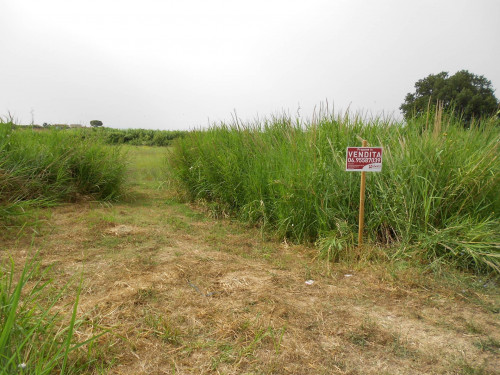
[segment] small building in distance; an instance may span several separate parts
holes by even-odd
[[[57,129],[68,129],[69,127],[69,125],[65,124],[53,124],[51,125],[50,126]]]

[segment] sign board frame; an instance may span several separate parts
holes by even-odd
[[[363,172],[382,172],[382,167],[383,147],[347,147],[346,158],[346,171]]]

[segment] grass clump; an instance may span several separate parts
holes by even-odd
[[[191,199],[201,199],[213,202],[219,209],[252,223],[256,223],[284,237],[301,242],[317,242],[324,245],[324,254],[333,260],[341,257],[346,247],[353,246],[357,225],[359,201],[359,174],[345,171],[346,147],[360,145],[360,139],[366,139],[371,145],[384,147],[384,172],[367,174],[365,213],[365,236],[373,243],[398,245],[396,255],[402,257],[416,256],[427,263],[442,261],[479,272],[500,271],[499,198],[498,194],[500,161],[498,157],[499,128],[494,120],[486,119],[467,128],[459,118],[439,112],[426,114],[405,123],[381,118],[368,119],[357,116],[324,113],[307,123],[286,115],[251,124],[242,124],[237,120],[231,124],[222,123],[207,130],[192,132],[175,144],[170,164],[178,182]]]
[[[6,222],[14,216],[25,213],[31,207],[44,206],[65,201],[73,201],[82,195],[89,196],[99,200],[109,200],[117,198],[121,193],[125,169],[125,161],[119,149],[107,147],[97,139],[83,139],[74,133],[52,129],[41,132],[37,130],[14,128],[11,123],[0,122],[0,222]]]
[[[15,277],[16,271],[14,263],[0,265],[0,374],[51,374],[58,371],[62,374],[78,373],[91,367],[93,361],[90,357],[83,360],[74,355],[79,348],[91,343],[102,334],[93,336],[82,342],[75,342],[73,335],[78,330],[82,323],[76,316],[79,294],[78,290],[69,321],[65,324],[59,314],[53,312],[54,305],[67,289],[68,285],[61,291],[55,293],[47,276],[47,270],[41,270],[39,262],[34,259],[30,259],[25,264],[18,277]]]

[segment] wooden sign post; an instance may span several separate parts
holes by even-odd
[[[366,179],[365,171],[361,172],[360,196],[359,218],[358,239],[358,246],[361,246],[363,241],[364,218],[365,191]],[[362,143],[362,147],[366,147],[367,145],[367,141],[363,139]]]
[[[365,194],[366,177],[364,172],[381,172],[382,168],[382,147],[367,147],[367,140],[362,140],[362,147],[347,147],[346,164],[346,171],[361,171],[360,199],[359,218],[358,241],[358,246],[361,246],[363,242],[364,216]]]

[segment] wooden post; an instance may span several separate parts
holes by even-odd
[[[360,200],[359,217],[358,242],[358,247],[362,245],[363,241],[364,218],[364,214],[365,192],[365,182],[366,178],[365,173],[363,170],[361,173]],[[366,147],[367,145],[367,141],[363,139],[362,143],[362,147]]]

